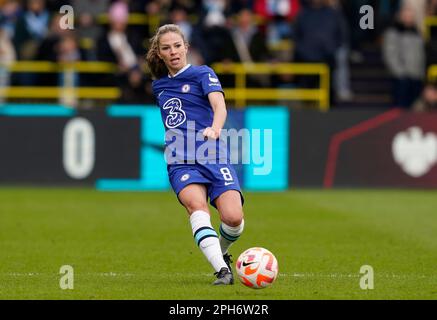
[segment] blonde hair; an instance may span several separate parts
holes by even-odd
[[[158,56],[159,50],[159,42],[161,37],[166,33],[173,32],[181,36],[186,47],[188,47],[188,43],[184,35],[178,25],[172,24],[167,24],[158,28],[155,34],[150,40],[150,46],[146,56],[146,61],[150,71],[153,77],[158,79],[168,74],[168,70],[163,60]]]

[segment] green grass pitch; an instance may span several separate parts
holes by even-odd
[[[0,188],[0,299],[270,299],[437,299],[437,191],[387,190],[338,190],[334,191],[308,190],[291,191],[283,193],[246,193],[245,215],[246,229],[240,240],[230,249],[235,259],[245,249],[255,246],[262,246],[272,251],[278,259],[280,274],[272,287],[261,290],[247,288],[237,281],[234,286],[212,287],[213,271],[194,243],[186,213],[172,193],[103,193],[91,189],[57,188],[4,188]],[[59,284],[61,278],[60,269],[61,265],[71,265],[74,269],[74,290],[61,290]],[[364,265],[371,265],[374,271],[374,290],[360,289],[360,268]],[[213,225],[218,228],[218,216],[214,210]]]

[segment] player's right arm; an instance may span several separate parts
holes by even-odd
[[[203,136],[214,139],[218,139],[220,135],[221,130],[225,124],[227,113],[225,101],[222,92],[217,91],[208,93],[208,99],[213,110],[214,114],[213,122],[211,127],[207,127],[203,132]]]

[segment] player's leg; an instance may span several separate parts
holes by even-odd
[[[244,216],[240,191],[235,190],[227,190],[217,197],[215,204],[219,212],[221,221],[220,230],[220,237],[219,239],[223,255],[227,256],[229,247],[236,241],[238,240],[244,229]]]
[[[179,192],[178,197],[180,201],[184,206],[190,216],[190,221],[194,238],[197,244],[202,252],[215,270],[218,275],[218,278],[214,284],[233,284],[232,274],[227,276],[228,267],[223,257],[218,236],[211,224],[210,216],[207,201],[207,191],[205,186],[201,184],[189,184]]]

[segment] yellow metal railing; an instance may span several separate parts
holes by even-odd
[[[52,86],[48,87],[44,86],[10,86],[1,88],[1,93],[3,97],[21,99],[21,98],[52,99],[61,99],[67,95],[79,99],[96,99],[111,100],[119,98],[122,95],[120,89],[116,87],[94,87]],[[116,70],[116,65],[104,62],[83,62],[83,61],[68,63],[57,63],[45,61],[19,61],[8,67],[9,72],[20,73],[62,73],[67,74],[72,72],[83,73],[114,73]]]
[[[82,61],[67,63],[59,63],[44,61],[18,61],[7,68],[12,72],[18,72],[25,73],[29,72],[40,73],[48,73],[61,72],[67,70],[72,70],[79,73],[111,73],[116,71],[116,67],[113,63],[103,62],[92,62]]]
[[[227,99],[236,101],[236,107],[245,107],[247,100],[293,100],[316,101],[320,110],[329,110],[330,75],[328,66],[324,64],[307,64],[285,63],[270,64],[264,63],[243,64],[239,63],[229,64],[216,63],[212,66],[217,74],[230,74],[235,76],[235,88],[224,88]],[[6,98],[35,98],[60,99],[66,95],[72,96],[78,99],[84,98],[110,100],[119,98],[121,94],[120,89],[116,87],[78,87],[66,86],[52,87],[30,86],[16,86],[2,88],[2,96]],[[58,63],[43,61],[19,61],[8,68],[10,72],[49,73],[62,72],[66,74],[70,72],[85,73],[113,73],[117,70],[115,64],[103,62],[88,62]],[[320,87],[307,89],[303,88],[247,88],[247,76],[252,74],[265,75],[277,74],[300,75],[318,75],[320,79]]]
[[[429,16],[427,17],[426,17],[424,22],[425,24],[425,38],[427,41],[431,39],[431,28],[433,27],[437,27],[437,16]]]
[[[148,25],[149,32],[150,34],[154,34],[163,19],[163,17],[159,15],[150,15],[138,13],[130,13],[128,19],[128,24],[131,25]],[[102,14],[97,18],[97,22],[101,24],[105,24],[109,23],[109,19],[107,14]]]
[[[431,65],[428,69],[428,80],[430,81],[437,80],[437,65]]]
[[[94,87],[80,87],[72,89],[60,87],[41,87],[23,86],[18,87],[8,87],[3,89],[4,96],[10,98],[23,98],[56,99],[67,93],[66,89],[67,90],[74,90],[74,92],[70,92],[77,98],[96,99],[109,99],[107,100],[117,99],[120,95],[120,91],[118,88]]]
[[[233,74],[235,77],[235,88],[224,88],[226,99],[235,100],[237,107],[244,107],[247,100],[293,100],[314,101],[318,102],[319,109],[325,111],[329,110],[330,92],[330,72],[329,67],[325,64],[287,63],[278,63],[274,64],[260,63],[243,64],[239,63],[227,64],[218,63],[211,66],[217,74]],[[246,88],[247,76],[252,74],[277,74],[300,75],[318,75],[320,78],[320,88],[311,89],[297,88]]]

